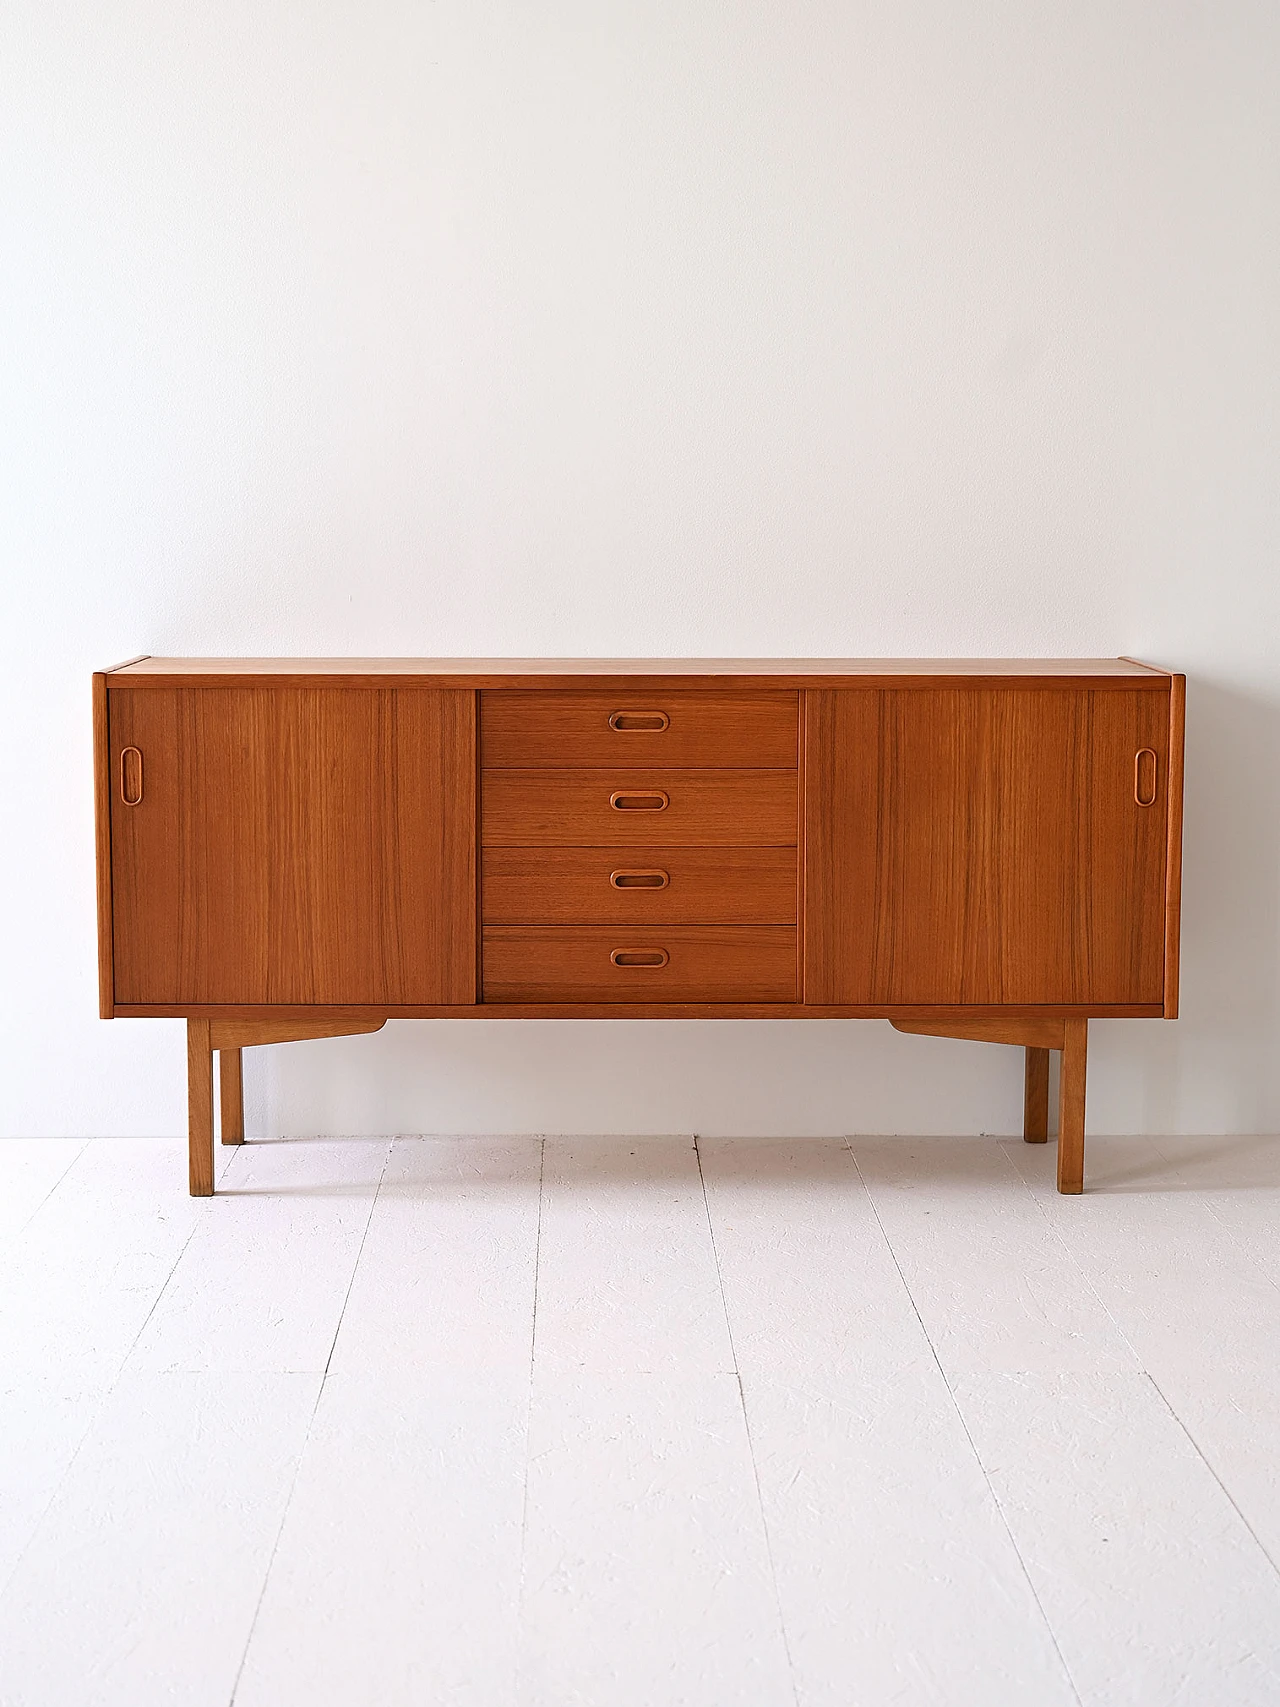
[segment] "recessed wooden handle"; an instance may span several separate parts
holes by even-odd
[[[662,889],[668,886],[670,880],[667,871],[659,869],[650,870],[620,870],[612,872],[610,879],[612,886],[618,889]]]
[[[141,803],[143,796],[143,757],[140,750],[133,746],[127,746],[120,752],[120,796],[123,804],[129,807],[136,807]]]
[[[610,806],[616,811],[661,811],[669,805],[669,797],[665,792],[657,790],[629,791],[614,791],[610,797]]]
[[[613,965],[620,968],[655,968],[665,966],[669,959],[668,951],[661,948],[635,948],[633,949],[616,949],[611,952],[610,958]]]
[[[1140,807],[1149,807],[1155,804],[1158,790],[1158,760],[1156,752],[1149,748],[1143,748],[1136,753],[1134,764],[1134,800]]]
[[[619,710],[612,713],[608,720],[610,728],[618,732],[658,732],[666,729],[669,725],[669,715],[659,710]]]

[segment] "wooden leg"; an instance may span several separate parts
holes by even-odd
[[[1087,1062],[1087,1019],[1068,1018],[1065,1022],[1061,1066],[1057,1178],[1059,1193],[1080,1194],[1083,1188]]]
[[[1049,1079],[1049,1052],[1047,1048],[1027,1047],[1025,1051],[1024,1112],[1024,1140],[1029,1143],[1045,1143],[1048,1135]]]
[[[187,1020],[189,1115],[189,1190],[192,1197],[212,1196],[213,1192],[213,1068],[209,1020]]]
[[[221,1143],[226,1144],[241,1144],[244,1140],[244,1122],[242,1076],[242,1053],[239,1048],[219,1050],[219,1071],[221,1126]]]

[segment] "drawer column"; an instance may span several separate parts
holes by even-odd
[[[799,695],[796,691],[721,689],[647,683],[616,692],[593,683],[572,691],[485,690],[481,696],[482,1000],[518,1004],[787,1004],[799,1000]]]

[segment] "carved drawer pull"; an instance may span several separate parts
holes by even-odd
[[[664,711],[628,710],[618,710],[611,714],[608,721],[611,729],[618,732],[658,732],[666,729],[669,725],[669,717]]]
[[[143,757],[140,750],[133,746],[127,746],[120,752],[120,796],[123,804],[129,807],[136,807],[141,803],[143,796]],[[133,763],[129,762],[131,756]]]
[[[620,870],[612,872],[610,879],[612,886],[618,889],[663,889],[669,885],[669,875],[665,870],[654,869],[650,870]]]
[[[1158,790],[1157,785],[1158,761],[1156,752],[1149,748],[1143,748],[1135,755],[1134,768],[1134,800],[1140,807],[1149,807],[1155,804]],[[1143,785],[1144,759],[1149,760],[1149,788],[1144,789]]]
[[[624,790],[613,792],[610,797],[610,806],[616,811],[661,811],[669,805],[669,797],[665,792],[657,790],[633,791]]]
[[[657,968],[668,964],[669,956],[665,949],[657,948],[652,949],[636,948],[634,949],[616,949],[611,952],[610,958],[613,965],[620,968]]]

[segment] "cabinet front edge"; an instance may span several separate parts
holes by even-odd
[[[1038,1018],[1145,1019],[1165,1017],[1162,1003],[1018,1006],[982,1005],[941,1007],[810,1005],[801,1003],[525,1004],[491,1002],[453,1005],[429,1004],[334,1006],[287,1004],[116,1004],[116,1017],[226,1020],[384,1019],[771,1019],[813,1020],[828,1019],[947,1021],[986,1018]]]
[[[1185,726],[1185,675],[1176,674],[1171,679],[1167,790],[1168,794],[1165,909],[1165,937],[1163,1017],[1173,1019],[1178,1017],[1179,999]]]
[[[114,1018],[114,986],[110,799],[110,755],[106,672],[94,672],[92,680],[92,699],[96,891],[99,1011],[101,1019]]]

